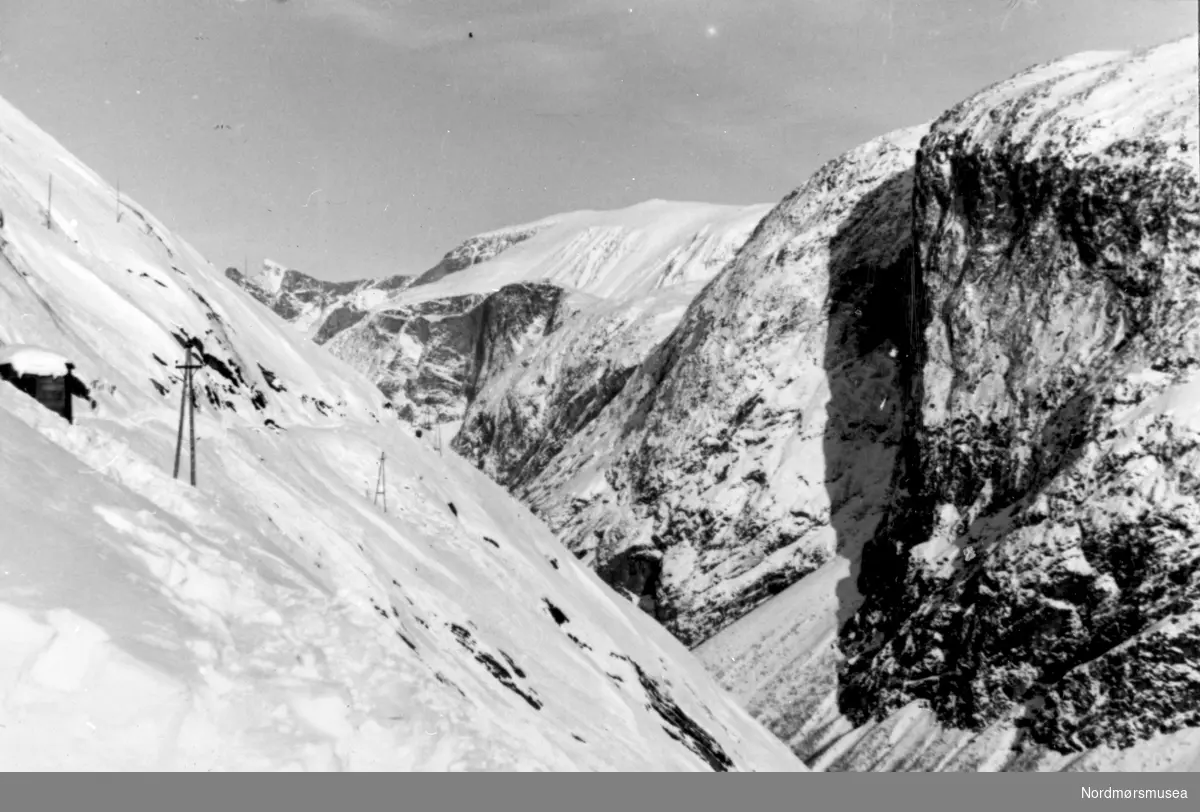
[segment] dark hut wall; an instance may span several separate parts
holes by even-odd
[[[73,413],[68,381],[68,377],[29,375],[18,375],[10,364],[0,365],[0,379],[8,382],[26,394],[35,399],[44,407],[62,416],[70,422],[73,422]]]

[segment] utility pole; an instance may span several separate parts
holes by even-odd
[[[381,452],[379,463],[379,469],[377,479],[377,485],[373,504],[378,504],[382,496],[383,511],[387,514],[386,489],[385,452]]]
[[[189,428],[190,475],[190,485],[196,487],[196,462],[195,443],[193,370],[202,368],[202,365],[192,363],[192,350],[190,345],[187,350],[186,362],[181,365],[177,363],[176,368],[184,370],[184,375],[174,468],[173,476],[178,480],[181,458],[184,427],[185,409],[188,420]]]
[[[48,188],[47,213],[46,214],[46,225],[47,229],[52,229],[52,217],[51,213],[52,201],[52,194],[53,176],[52,173],[49,177]]]

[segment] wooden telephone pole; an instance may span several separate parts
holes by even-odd
[[[186,361],[183,365],[177,364],[175,368],[184,370],[184,380],[181,403],[174,468],[174,477],[178,480],[181,458],[184,428],[185,412],[188,420],[189,430],[190,483],[194,488],[196,484],[196,467],[194,413],[195,406],[193,380],[193,370],[202,368],[202,364],[192,364],[192,348],[188,346]]]
[[[379,469],[377,479],[377,484],[373,504],[379,504],[381,497],[384,512],[387,513],[386,490],[386,480],[385,461],[386,457],[385,452],[381,452],[379,463]]]

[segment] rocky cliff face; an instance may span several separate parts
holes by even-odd
[[[915,272],[914,333],[905,377],[904,440],[893,482],[897,498],[864,553],[860,580],[866,603],[843,630],[842,705],[863,721],[922,698],[945,723],[974,728],[1014,714],[1030,741],[1064,751],[1126,746],[1200,723],[1200,484],[1200,216],[1196,38],[1135,55],[1089,54],[1025,72],[943,115],[921,147],[914,200]]]
[[[1196,38],[1139,54],[1089,54],[1034,68],[963,103],[936,121],[917,155],[913,203],[914,260],[899,272],[896,391],[901,402],[898,450],[874,508],[885,509],[873,533],[849,536],[844,512],[831,514],[840,554],[781,594],[704,642],[697,652],[754,713],[815,766],[833,769],[1196,769],[1200,764],[1197,495],[1194,479],[1200,386],[1196,373],[1200,227]],[[827,405],[828,414],[855,412],[860,399],[845,387]]]

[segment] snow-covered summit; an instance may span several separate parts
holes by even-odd
[[[514,227],[474,238],[491,246],[502,239],[503,251],[489,251],[485,260],[474,262],[453,273],[446,273],[409,289],[401,300],[406,303],[495,291],[506,285],[539,281],[606,299],[623,298],[681,282],[707,281],[728,260],[771,207],[767,205],[739,206],[654,200],[617,210],[601,211],[586,210],[557,215],[528,225]]]
[[[1110,154],[1113,147],[1127,141],[1161,136],[1167,157],[1176,158],[1190,151],[1187,147],[1200,127],[1200,112],[1193,103],[1197,81],[1195,66],[1196,36],[1192,36],[1137,52],[1089,52],[1035,66],[990,87],[947,112],[938,124],[978,143],[1021,144],[1027,161],[1047,155],[1064,159]],[[1134,162],[1141,159],[1132,151],[1125,157]],[[1200,160],[1192,148],[1190,160]]]
[[[7,103],[0,100],[0,344],[36,344],[77,361],[98,405],[71,425],[13,386],[0,385],[0,765],[14,770],[513,770],[796,770],[804,765],[723,692],[684,648],[563,551],[543,524],[455,454],[432,451],[392,418],[377,387],[260,306],[127,197],[117,220],[114,191]],[[198,356],[197,488],[171,477],[180,400],[179,363],[187,346]],[[48,229],[42,191],[51,172],[55,189]],[[386,471],[386,507],[374,497],[381,462]]]

